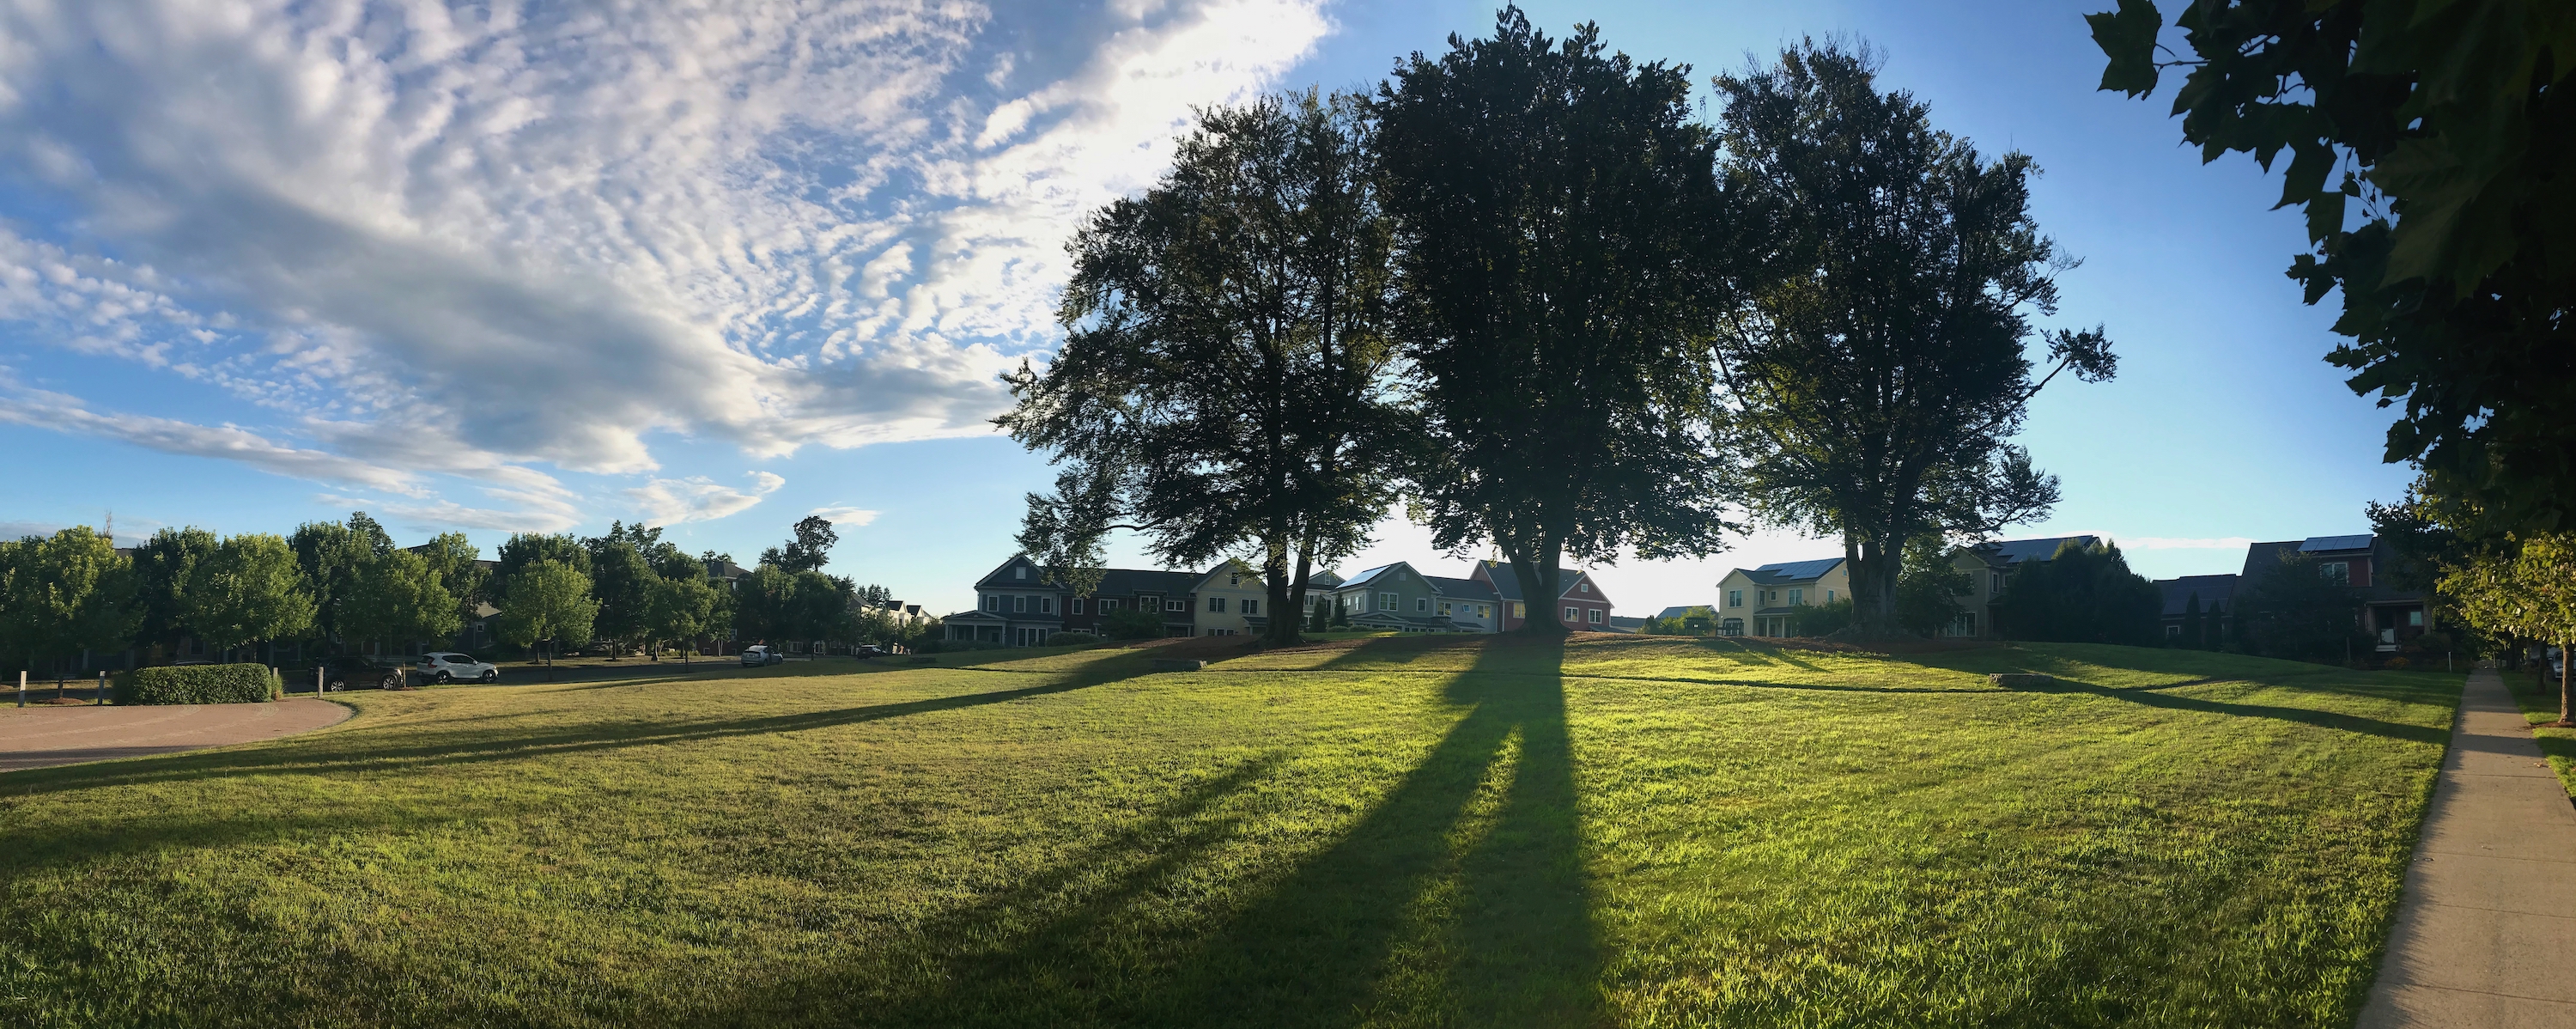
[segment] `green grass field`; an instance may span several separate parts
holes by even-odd
[[[1150,674],[1149,650],[946,654],[930,665],[822,664],[662,678],[347,695],[360,714],[337,728],[268,745],[0,775],[0,1024],[489,1025],[2349,1025],[2364,995],[2447,733],[2459,679],[2116,647],[2030,646],[1888,656],[1702,641],[1582,636],[1564,644],[1459,637],[1355,640],[1218,661],[1202,672]],[[1984,673],[2025,669],[2064,679],[2048,690],[1998,691]]]

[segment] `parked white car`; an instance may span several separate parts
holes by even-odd
[[[423,681],[440,684],[467,679],[487,683],[496,681],[498,677],[497,665],[477,660],[469,654],[448,652],[422,654],[415,669]]]
[[[739,657],[743,666],[763,666],[783,663],[784,655],[768,645],[756,645],[744,649]]]

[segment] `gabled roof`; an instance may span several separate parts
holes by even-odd
[[[2365,551],[2372,548],[2374,538],[2371,534],[2311,537],[2301,542],[2297,549],[2301,552],[2310,553]]]
[[[2239,574],[2223,573],[2180,577],[2154,582],[2163,595],[2163,615],[2170,617],[2184,615],[2193,596],[2199,597],[2201,610],[2206,612],[2214,606],[2233,607],[2233,592],[2240,578]]]
[[[1778,562],[1761,566],[1746,573],[1754,581],[1763,585],[1815,581],[1830,573],[1844,561],[1842,557],[1791,562]]]
[[[1647,619],[1635,617],[1611,615],[1608,619],[1609,630],[1616,632],[1636,633],[1644,627]]]
[[[1991,565],[2009,566],[2025,561],[2050,561],[2064,544],[2071,542],[2087,548],[2099,544],[2099,537],[2087,535],[1987,542],[1968,549],[1984,558]]]
[[[1189,595],[1204,576],[1197,572],[1123,569],[1107,569],[1093,595],[1119,597],[1141,594],[1160,594],[1168,596]]]
[[[1008,588],[1057,588],[1055,584],[1044,580],[1044,569],[1024,555],[1014,555],[977,580],[975,586],[980,589],[989,587]],[[1026,579],[1009,574],[1014,567],[1025,566],[1029,569]]]
[[[1339,587],[1344,581],[1338,575],[1329,570],[1317,570],[1311,572],[1308,579],[1310,589]]]
[[[1689,611],[1695,608],[1705,607],[1714,613],[1716,609],[1716,605],[1681,605],[1667,607],[1652,618],[1659,619],[1676,619],[1686,617]]]
[[[1493,602],[1499,599],[1494,590],[1478,580],[1453,578],[1424,575],[1423,579],[1430,584],[1436,594],[1447,599],[1477,602]]]
[[[1340,584],[1341,589],[1365,585],[1397,568],[1406,566],[1406,562],[1398,562],[1387,565],[1378,566],[1358,572]]]
[[[1479,560],[1477,567],[1484,570],[1499,598],[1504,601],[1520,601],[1524,599],[1517,579],[1508,562],[1489,559]],[[1560,567],[1557,571],[1561,587],[1561,595],[1572,593],[1584,572]],[[1597,597],[1602,596],[1596,591],[1592,596]]]

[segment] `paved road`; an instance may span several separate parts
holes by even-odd
[[[336,724],[351,715],[349,708],[308,697],[267,703],[117,707],[39,706],[0,709],[0,773],[19,769],[166,753],[275,738]]]
[[[2361,1028],[2450,1027],[2493,1029],[2576,1026],[2576,975],[2568,971],[2569,956],[2576,953],[2576,806],[2543,758],[2526,720],[2493,669],[2472,672],[2464,689],[2462,709],[2405,886],[2389,948],[2360,1021]]]

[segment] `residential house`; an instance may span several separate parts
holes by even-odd
[[[2362,601],[2361,627],[2375,639],[2377,652],[2393,653],[2434,625],[2423,591],[2399,589],[2388,581],[2397,559],[2389,545],[2370,534],[2310,537],[2304,540],[2251,543],[2239,582],[2249,590],[2259,588],[2262,578],[2278,568],[2287,553],[2313,555],[2319,575],[2344,583]]]
[[[1069,631],[1103,633],[1102,620],[1118,610],[1145,610],[1159,616],[1165,636],[1230,635],[1261,631],[1266,625],[1266,591],[1258,574],[1237,562],[1225,562],[1206,572],[1124,569],[1106,569],[1096,589],[1082,596],[1045,577],[1044,570],[1023,554],[1007,561],[976,582],[977,608],[943,618],[944,638],[1021,646],[1040,646],[1055,632]]]
[[[1608,620],[1607,631],[1633,634],[1642,632],[1648,620],[1644,618],[1612,615]]]
[[[2234,594],[2240,577],[2237,573],[2184,576],[2155,582],[2162,595],[2161,635],[2169,644],[2181,641],[2188,628],[2188,616],[2196,610],[2201,618],[2204,633],[2221,633],[2234,609]]]
[[[1431,585],[1435,594],[1434,613],[1453,622],[1461,632],[1491,633],[1500,631],[1502,623],[1502,600],[1487,582],[1471,578],[1464,579],[1435,576],[1423,576]]]
[[[1267,631],[1268,617],[1262,606],[1268,602],[1266,582],[1258,571],[1239,561],[1221,563],[1199,578],[1190,589],[1193,627],[1192,635],[1207,636],[1259,635]]]
[[[1363,630],[1387,630],[1411,633],[1448,633],[1483,631],[1465,626],[1438,612],[1444,595],[1430,577],[1421,574],[1404,561],[1360,571],[1330,589],[1329,596],[1334,609],[1347,620],[1351,628]],[[1452,610],[1462,601],[1450,601]]]
[[[1832,603],[1850,596],[1849,569],[1840,557],[1768,564],[1750,570],[1735,568],[1720,580],[1717,633],[1729,636],[1785,637],[1795,632],[1795,616],[1799,607]]]
[[[1553,599],[1560,618],[1569,629],[1608,631],[1611,601],[1587,572],[1559,568],[1560,597]],[[1496,594],[1502,609],[1501,631],[1516,631],[1526,620],[1530,598],[1524,597],[1519,581],[1507,562],[1480,559],[1472,569],[1470,578],[1483,583]]]
[[[2013,573],[2024,564],[2050,561],[2068,543],[2087,549],[2100,543],[2099,538],[2091,535],[1996,541],[1952,550],[1953,567],[1971,577],[1969,587],[1958,599],[1963,609],[1940,635],[1953,637],[1999,638],[2010,630],[2003,620],[2002,601]]]

